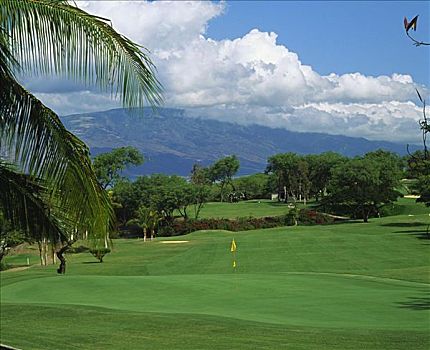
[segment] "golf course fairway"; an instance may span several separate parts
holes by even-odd
[[[97,263],[89,253],[68,254],[68,270],[65,276],[56,275],[54,266],[44,267],[35,266],[19,271],[1,272],[1,343],[24,349],[430,349],[430,334],[429,241],[422,236],[429,215],[420,213],[413,216],[403,215],[371,220],[369,224],[354,223],[319,226],[303,226],[241,232],[215,231],[202,231],[179,237],[161,238],[149,243],[138,240],[115,240],[113,252],[105,257],[105,263]],[[237,268],[233,270],[230,244],[233,236],[237,244]],[[180,244],[162,244],[162,241],[180,241]]]

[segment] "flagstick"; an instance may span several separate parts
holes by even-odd
[[[236,292],[238,289],[238,281],[237,268],[236,253],[235,251],[233,255],[234,259],[234,273],[235,287],[234,285]]]
[[[231,251],[233,255],[233,274],[235,275],[234,280],[234,288],[237,292],[238,289],[238,285],[237,272],[237,266],[236,255],[237,247],[235,241],[233,236],[233,238],[231,247]]]

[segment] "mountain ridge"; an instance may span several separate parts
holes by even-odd
[[[333,151],[348,156],[360,155],[379,148],[402,154],[406,154],[406,145],[383,141],[373,141],[362,138],[311,132],[295,132],[279,128],[274,128],[252,124],[244,125],[188,116],[185,110],[172,108],[160,108],[156,110],[149,108],[127,110],[120,108],[105,111],[68,115],[61,118],[67,128],[89,145],[92,155],[108,151],[114,148],[125,146],[134,146],[144,154],[146,162],[142,166],[132,169],[129,175],[133,176],[159,172],[169,174],[188,175],[194,162],[205,166],[224,156],[236,154],[241,162],[240,175],[264,171],[268,157],[277,153],[294,152],[301,154],[320,153],[327,151]]]

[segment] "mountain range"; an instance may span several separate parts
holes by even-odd
[[[133,110],[119,109],[81,114],[68,115],[61,118],[67,128],[89,145],[92,156],[123,146],[134,146],[144,154],[145,161],[143,165],[128,170],[128,176],[133,177],[140,175],[155,173],[176,174],[184,176],[189,175],[193,164],[198,163],[205,166],[224,156],[235,154],[241,162],[239,175],[250,174],[264,171],[268,157],[277,153],[294,152],[301,154],[321,153],[327,151],[333,151],[348,156],[360,155],[380,148],[403,155],[406,151],[406,145],[383,141],[372,141],[368,139],[318,133],[295,132],[279,128],[272,128],[259,125],[242,125],[208,119],[189,117],[184,109],[160,108],[154,111],[150,108],[134,109]],[[413,151],[419,147],[412,147]]]

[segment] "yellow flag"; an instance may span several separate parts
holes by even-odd
[[[236,268],[236,261],[234,259],[233,264],[233,268]]]
[[[231,250],[230,248],[231,252],[235,252],[237,249],[236,244],[234,239],[233,238],[231,245]]]

